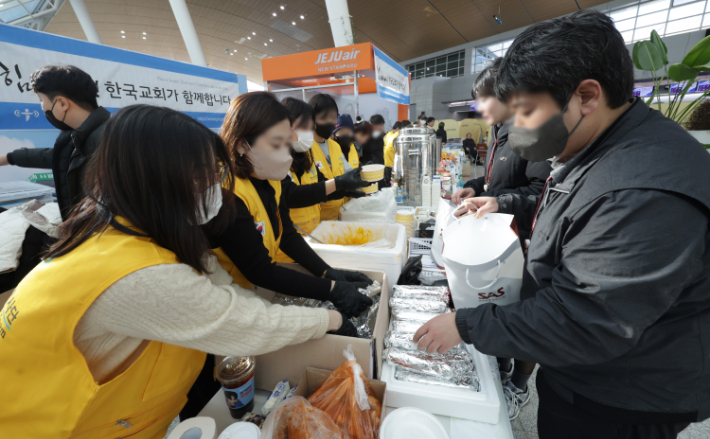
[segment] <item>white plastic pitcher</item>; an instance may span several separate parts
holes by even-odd
[[[454,304],[457,309],[466,308],[474,308],[485,303],[494,303],[498,305],[505,305],[520,300],[520,291],[524,266],[524,257],[518,237],[511,227],[513,216],[504,214],[488,214],[478,220],[472,215],[467,215],[453,221],[443,230],[443,251],[442,256]]]

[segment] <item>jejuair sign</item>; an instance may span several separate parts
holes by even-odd
[[[352,60],[356,59],[358,53],[360,53],[360,50],[352,49],[348,51],[339,50],[335,50],[331,52],[327,52],[319,54],[318,58],[315,64],[324,64],[342,61]]]

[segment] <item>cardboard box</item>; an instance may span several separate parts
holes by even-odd
[[[365,339],[340,336],[329,334],[320,339],[310,340],[301,344],[287,346],[277,351],[261,355],[256,357],[255,382],[256,387],[271,391],[282,379],[288,379],[290,383],[298,382],[301,378],[304,370],[308,367],[312,367],[328,370],[335,370],[346,360],[342,353],[350,344],[356,359],[363,369],[365,375],[374,378],[379,378],[382,368],[382,358],[384,346],[384,338],[389,325],[390,310],[389,305],[389,289],[387,275],[381,271],[358,270],[357,267],[338,267],[344,269],[361,271],[372,279],[382,283],[382,290],[380,298],[380,305],[373,333],[373,338],[369,340]],[[270,301],[276,294],[272,291],[256,287],[255,293]],[[305,269],[296,264],[281,264],[287,267],[306,273]]]
[[[331,371],[308,367],[307,366],[306,370],[298,384],[298,387],[294,395],[306,398],[312,394],[320,384],[322,384],[330,374]],[[378,399],[382,402],[382,411],[380,425],[384,422],[385,414],[386,416],[387,400],[386,383],[382,381],[371,379],[368,380],[372,386]]]

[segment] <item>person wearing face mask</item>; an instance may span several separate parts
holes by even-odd
[[[429,128],[434,129],[434,125],[436,120],[434,117],[429,117],[427,118],[427,122],[426,124]]]
[[[383,116],[379,114],[375,114],[371,116],[369,121],[371,126],[372,132],[369,148],[364,148],[363,159],[361,159],[361,163],[368,164],[384,164],[384,153],[385,139],[389,134],[385,135],[384,130],[385,120]]]
[[[427,118],[423,113],[418,119],[418,127],[422,127],[426,126],[427,122]]]
[[[354,143],[357,148],[361,150],[360,163],[365,164],[373,164],[373,156],[376,146],[376,139],[372,137],[373,130],[372,129],[372,125],[366,121],[355,127],[354,139]]]
[[[274,305],[235,284],[210,252],[206,232],[217,233],[226,227],[235,214],[234,202],[229,195],[234,186],[230,154],[218,135],[185,114],[163,107],[137,105],[120,109],[106,124],[100,143],[85,173],[87,195],[60,228],[60,237],[43,262],[26,277],[3,308],[0,377],[4,390],[14,396],[0,401],[0,438],[110,437],[163,438],[170,424],[192,396],[188,394],[209,353],[224,356],[250,356],[275,351],[285,346],[323,337],[328,332],[347,332],[352,326],[338,311]],[[43,422],[28,422],[36,417]]]
[[[494,88],[497,73],[503,59],[499,58],[492,64],[484,69],[474,82],[472,89],[472,97],[478,101],[479,109],[487,123],[492,127],[491,136],[484,175],[466,182],[463,188],[454,193],[452,200],[455,204],[459,204],[465,199],[477,196],[496,196],[508,193],[515,193],[536,198],[541,194],[545,182],[549,176],[551,169],[550,165],[545,161],[534,162],[526,160],[513,152],[508,141],[510,128],[513,123],[513,113],[507,105],[496,98]],[[530,231],[518,226],[521,239],[527,239]]]
[[[52,169],[57,198],[62,218],[67,219],[71,209],[84,198],[83,182],[86,165],[97,147],[103,126],[110,116],[109,111],[97,105],[98,88],[91,76],[73,65],[48,65],[33,72],[30,78],[31,84],[40,101],[42,110],[50,124],[61,131],[56,140],[53,148],[19,149],[5,155],[0,155],[0,166],[9,165],[31,168]]]
[[[339,114],[335,127],[330,139],[335,141],[339,145],[343,155],[352,169],[356,169],[360,166],[359,159],[359,155],[357,149],[354,144],[354,132],[355,128],[351,116],[348,114]]]
[[[289,112],[272,94],[265,92],[252,92],[237,97],[230,105],[222,127],[221,134],[234,159],[236,176],[234,194],[237,217],[221,234],[211,236],[211,241],[222,266],[241,287],[250,288],[254,285],[283,294],[331,302],[348,317],[358,316],[372,305],[372,300],[356,291],[372,283],[364,274],[334,269],[322,260],[294,228],[282,182],[288,175],[292,162],[290,147],[293,137]],[[311,276],[277,265],[275,259],[279,250],[310,272]]]
[[[317,94],[310,99],[309,104],[312,108],[315,127],[314,136],[314,144],[311,150],[315,166],[323,175],[327,179],[332,179],[358,169],[356,152],[351,157],[348,145],[348,155],[343,154],[343,149],[336,141],[331,138],[338,122],[338,108],[336,102],[329,94]],[[321,221],[332,220],[337,220],[339,216],[339,209],[344,203],[343,198],[331,200],[321,205]],[[349,123],[352,127],[352,119]],[[353,162],[357,166],[352,166]]]
[[[293,159],[289,174],[281,183],[287,204],[290,209],[290,217],[295,226],[307,233],[311,233],[320,223],[320,204],[332,200],[347,197],[355,198],[367,195],[356,190],[368,184],[359,177],[360,170],[356,169],[330,180],[326,180],[322,173],[315,167],[313,158],[310,150],[313,144],[313,112],[311,107],[303,101],[290,97],[280,101],[289,112],[295,140],[291,145],[291,155]],[[280,249],[276,257],[276,262],[295,262]]]
[[[528,161],[550,160],[553,170],[538,200],[515,193],[467,200],[477,217],[493,212],[514,214],[517,222],[532,229],[521,290],[522,301],[504,306],[488,303],[431,320],[414,335],[421,348],[442,353],[463,340],[485,354],[526,359],[541,364],[536,378],[539,397],[538,430],[541,439],[574,438],[674,438],[691,423],[710,418],[710,333],[707,329],[710,313],[710,155],[681,126],[633,96],[634,66],[625,42],[611,18],[599,11],[585,10],[533,25],[514,39],[499,69],[495,87],[497,96],[512,105],[516,117],[507,139],[512,150]],[[674,159],[668,162],[668,149],[674,151]]]

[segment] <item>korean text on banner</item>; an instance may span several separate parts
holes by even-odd
[[[220,127],[231,99],[247,91],[245,76],[170,60],[49,34],[0,24],[0,130],[44,130],[53,128],[45,119],[38,100],[30,86],[30,75],[36,69],[51,64],[63,64],[74,65],[87,72],[96,82],[99,89],[98,104],[113,112],[122,107],[135,104],[146,104],[166,106],[188,114],[208,127],[215,129]]]
[[[374,47],[374,54],[375,68],[377,80],[377,92],[378,96],[384,99],[406,105],[410,104],[408,72],[392,60],[380,50]]]

